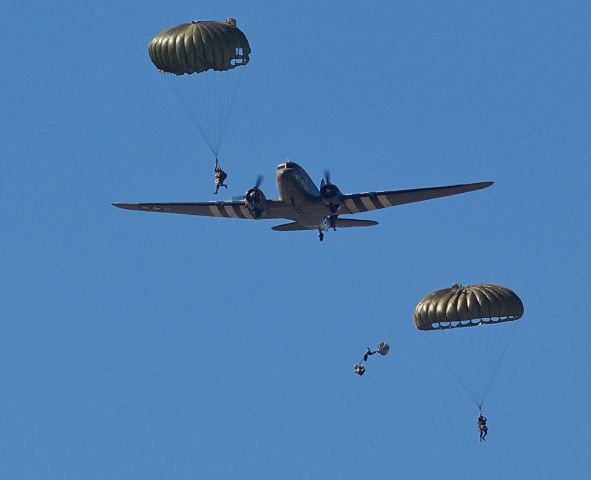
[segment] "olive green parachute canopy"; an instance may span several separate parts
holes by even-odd
[[[247,39],[243,32],[237,28],[235,19],[229,18],[224,22],[214,21],[195,21],[170,28],[161,32],[154,37],[149,44],[148,51],[153,64],[160,70],[178,75],[198,73],[210,70],[225,71],[248,63],[251,50]]]
[[[449,288],[440,290],[430,293],[416,305],[413,317],[416,327],[421,330],[433,330],[475,326],[483,324],[490,324],[518,320],[523,314],[524,308],[521,299],[512,291],[504,286],[493,284],[480,284],[464,287],[458,284]]]

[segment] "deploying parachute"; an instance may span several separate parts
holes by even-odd
[[[450,288],[439,290],[428,294],[416,305],[413,318],[416,327],[421,331],[434,332],[428,335],[432,345],[446,366],[477,405],[481,408],[502,359],[511,341],[518,320],[523,316],[524,308],[521,299],[513,292],[504,286],[493,284],[481,284],[464,287],[456,283]]]
[[[382,356],[387,355],[390,349],[389,344],[383,341],[377,345],[375,352],[368,347],[367,347],[367,352],[363,355],[363,359],[358,363],[354,364],[354,370],[356,374],[362,376],[365,372],[365,367],[363,363],[368,361],[369,357],[370,356],[378,353]]]
[[[380,355],[384,356],[388,354],[390,348],[389,344],[383,341],[377,345],[376,350]]]
[[[229,17],[225,22],[215,21],[194,21],[169,28],[157,34],[148,45],[149,56],[156,68],[162,72],[175,75],[169,83],[197,125],[216,158],[218,154],[227,123],[237,92],[241,77],[242,67],[248,64],[251,51],[247,38],[238,27],[235,19]]]

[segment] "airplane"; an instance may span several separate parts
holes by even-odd
[[[247,191],[242,199],[228,201],[167,203],[112,203],[116,207],[130,210],[203,216],[248,219],[286,219],[292,222],[273,226],[272,231],[316,230],[321,242],[329,229],[377,226],[377,221],[361,219],[340,218],[340,215],[350,215],[410,203],[469,192],[489,187],[492,181],[446,186],[390,191],[384,191],[350,194],[342,194],[339,188],[331,182],[328,170],[318,188],[304,169],[293,161],[287,161],[278,165],[275,176],[279,199],[267,199],[260,188],[262,177],[258,178],[254,186]]]

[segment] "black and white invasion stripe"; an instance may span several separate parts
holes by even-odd
[[[365,193],[352,195],[343,202],[351,213],[359,213],[392,206],[392,204],[387,198],[386,194],[379,194],[376,192]]]
[[[251,212],[246,205],[242,204],[234,203],[227,203],[217,202],[215,203],[210,203],[209,208],[213,216],[220,217],[233,218],[250,219],[254,218]]]

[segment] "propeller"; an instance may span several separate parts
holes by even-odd
[[[259,174],[256,179],[256,180],[255,184],[253,188],[254,188],[258,189],[262,183],[264,176],[260,174]]]
[[[324,172],[324,175],[321,181],[321,185],[320,186],[321,192],[325,193],[326,195],[330,196],[338,194],[338,189],[331,181],[330,172],[327,168]]]
[[[254,186],[249,189],[247,193],[254,189],[255,190],[260,192],[259,187],[260,187],[263,181],[264,177],[263,175],[259,174],[256,179]],[[247,197],[245,193],[244,195],[231,197],[233,201],[238,201],[243,200]]]
[[[336,213],[340,208],[340,202],[339,198],[341,194],[337,186],[332,183],[330,176],[330,172],[327,168],[324,172],[324,176],[321,181],[320,190],[321,197],[325,200],[325,202],[330,209],[331,213]]]
[[[264,196],[259,188],[263,180],[263,176],[259,174],[256,179],[255,185],[246,193],[245,197],[249,197],[249,198],[252,202],[256,203],[262,200],[264,201]]]
[[[266,207],[266,198],[263,192],[259,188],[261,184],[263,179],[263,175],[258,175],[254,186],[247,191],[245,195],[245,202],[255,218],[260,218],[263,212]]]

